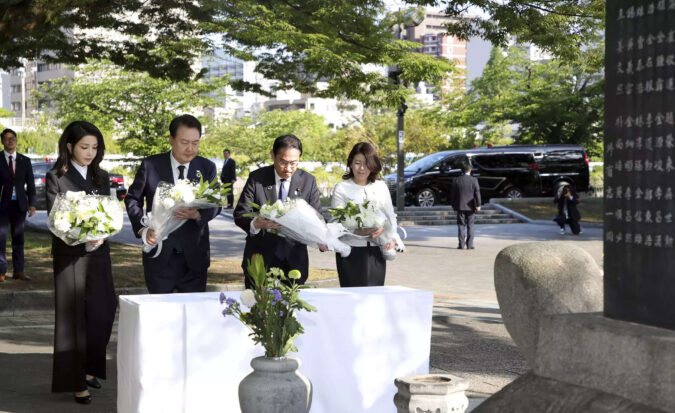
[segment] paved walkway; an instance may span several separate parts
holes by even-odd
[[[538,241],[563,241],[579,246],[587,251],[600,263],[602,258],[601,228],[585,228],[581,236],[560,235],[555,225],[512,224],[508,225],[482,225],[477,227],[476,250],[456,250],[456,226],[408,227],[407,251],[392,262],[388,262],[387,285],[400,285],[434,291],[435,298],[430,367],[432,372],[446,372],[470,379],[469,395],[473,405],[499,390],[527,370],[524,360],[505,330],[496,300],[493,281],[493,263],[498,252],[505,247],[516,243]],[[92,391],[95,398],[91,406],[76,405],[70,395],[50,393],[53,316],[49,314],[31,316],[0,317],[0,398],[0,412],[115,412],[116,382],[115,362],[116,346],[116,327],[111,344],[108,349],[108,370],[110,374],[102,390]],[[212,255],[240,259],[244,243],[244,233],[232,224],[231,217],[222,216],[212,221]],[[334,254],[311,250],[310,265],[326,268],[335,268]],[[129,228],[116,236],[116,241],[138,243]],[[39,215],[30,220],[44,226],[44,214]]]

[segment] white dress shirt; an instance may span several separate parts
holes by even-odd
[[[174,182],[173,181],[174,184],[178,181],[180,172],[178,168],[178,166],[182,165],[185,166],[184,173],[183,172],[184,178],[184,179],[188,179],[187,175],[188,175],[189,166],[190,162],[182,164],[177,161],[174,157],[172,150],[170,153],[170,157],[171,163]]]
[[[281,183],[281,178],[277,172],[274,168],[275,182],[275,195],[276,193],[278,198],[278,196]],[[258,228],[255,228],[254,223],[255,220],[252,220],[250,226],[250,235],[255,235],[262,230]],[[287,198],[290,194],[290,183],[292,175],[291,178],[284,180],[283,184],[286,190]]]
[[[350,201],[361,203],[368,200],[377,204],[383,211],[387,219],[385,223],[385,232],[380,236],[387,236],[391,239],[385,240],[388,242],[393,238],[396,233],[397,223],[396,215],[394,210],[390,193],[386,184],[381,180],[377,180],[364,186],[356,183],[351,179],[337,183],[333,189],[331,201],[331,207],[341,207]],[[356,247],[366,247],[368,241],[363,239],[356,239],[348,238],[345,242],[350,245]]]
[[[88,165],[82,166],[80,165],[71,159],[70,164],[74,167],[76,171],[80,173],[80,175],[86,180],[87,178]]]
[[[16,171],[16,150],[15,152],[11,154],[4,150],[3,150],[5,157],[6,162],[9,167],[9,161],[11,157],[12,159],[12,163],[13,169],[12,173]],[[16,191],[14,185],[12,188],[12,195],[11,199],[14,200],[16,199]]]

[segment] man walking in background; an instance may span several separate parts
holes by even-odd
[[[461,166],[463,174],[454,180],[451,191],[451,204],[457,215],[458,234],[459,242],[458,249],[474,249],[474,233],[473,226],[475,218],[475,212],[480,210],[481,206],[481,200],[479,184],[477,179],[471,176],[471,165],[468,159]]]
[[[8,224],[11,230],[12,248],[13,279],[31,280],[24,272],[24,228],[26,213],[31,217],[35,214],[37,201],[33,171],[31,162],[29,158],[16,152],[17,144],[17,135],[12,129],[4,129],[0,135],[1,141],[4,147],[3,156],[0,156],[0,184],[1,188],[0,199],[0,282],[4,281],[8,266],[6,255],[6,243]]]
[[[230,209],[233,207],[234,191],[234,184],[236,181],[236,162],[230,158],[230,150],[226,148],[223,152],[224,161],[220,177],[222,183],[224,184],[228,183],[232,185],[232,190],[227,196],[228,203],[227,208]]]

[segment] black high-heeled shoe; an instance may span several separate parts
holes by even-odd
[[[91,395],[81,396],[74,395],[74,396],[76,403],[81,404],[91,404],[92,398],[92,396]]]
[[[100,389],[102,386],[100,382],[98,381],[96,377],[94,377],[90,380],[86,380],[87,387],[88,386],[96,389]]]

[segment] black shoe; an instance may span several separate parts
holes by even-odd
[[[92,396],[91,395],[88,395],[84,396],[74,396],[76,403],[81,404],[87,404],[85,405],[91,404],[92,398]]]
[[[461,249],[460,250],[465,248],[462,246],[458,246],[457,249]]]
[[[470,247],[467,248],[469,249],[475,249],[475,247],[474,246],[470,246]]]
[[[100,389],[102,386],[100,382],[98,381],[96,377],[94,377],[94,378],[90,380],[86,380],[87,387],[88,386],[96,389]]]

